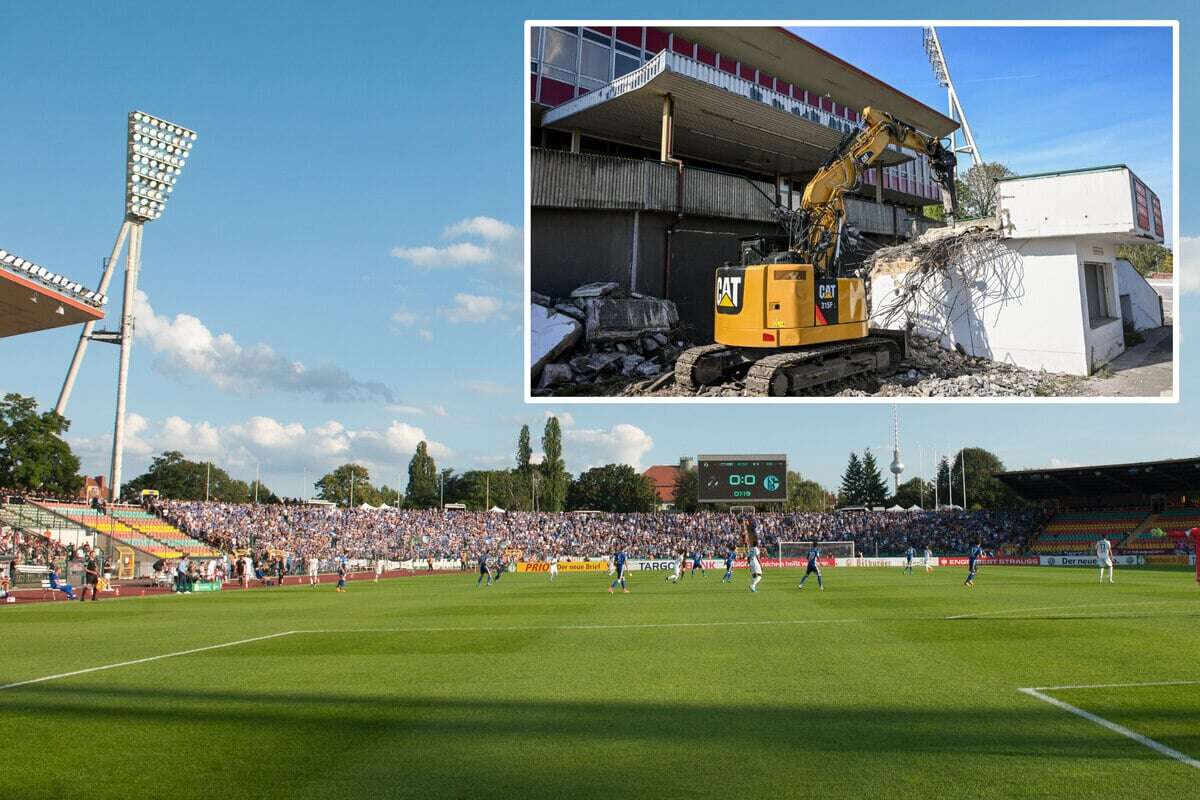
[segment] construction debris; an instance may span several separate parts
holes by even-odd
[[[551,310],[543,305],[532,304],[530,317],[531,357],[532,378],[536,380],[548,363],[569,350],[580,340],[583,332],[582,324],[570,317]]]
[[[590,393],[606,393],[600,387],[659,378],[673,370],[675,358],[689,344],[676,333],[679,321],[677,310],[673,302],[622,290],[615,282],[585,284],[572,291],[569,297],[558,299],[539,296],[531,308],[533,394],[538,395]]]

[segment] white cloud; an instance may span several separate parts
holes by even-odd
[[[362,463],[382,474],[390,474],[403,469],[420,441],[426,441],[431,454],[438,459],[450,458],[454,452],[442,442],[431,439],[423,428],[395,419],[385,428],[351,428],[336,419],[310,426],[294,421],[283,421],[265,416],[253,416],[241,422],[220,426],[204,421],[194,422],[175,416],[159,421],[151,421],[134,412],[126,416],[125,452],[127,459],[125,478],[133,477],[144,469],[152,456],[167,450],[178,450],[191,460],[212,460],[239,476],[260,463],[277,471],[322,470],[350,461]],[[82,460],[85,471],[106,468],[111,449],[111,434],[98,437],[70,437],[70,443]]]
[[[429,342],[433,341],[434,335],[430,330],[422,328],[423,329],[419,329],[417,333],[418,337],[424,341]]]
[[[504,315],[503,303],[498,297],[463,293],[456,293],[454,297],[454,305],[443,308],[439,311],[447,320],[453,323],[482,323]]]
[[[443,238],[452,239],[470,235],[474,235],[489,241],[500,241],[514,239],[518,234],[518,229],[509,224],[491,217],[483,216],[470,217],[447,227],[443,232]]]
[[[421,269],[448,268],[492,264],[512,274],[521,272],[523,265],[523,239],[521,229],[495,218],[484,216],[477,216],[463,219],[448,226],[442,232],[442,238],[447,240],[476,238],[483,244],[472,241],[458,241],[442,246],[428,245],[396,246],[391,249],[391,255]]]
[[[448,416],[448,412],[443,405],[434,404],[429,407],[430,412],[436,416],[443,417]]]
[[[1055,457],[1049,459],[1049,466],[1052,468],[1072,468],[1081,466],[1079,463],[1072,461]]]
[[[1181,236],[1179,240],[1180,263],[1174,267],[1181,270],[1180,279],[1180,288],[1183,293],[1200,292],[1200,236]]]
[[[191,373],[202,376],[221,389],[236,392],[259,392],[269,390],[313,394],[327,402],[382,400],[390,403],[393,395],[388,387],[378,382],[357,380],[341,367],[331,364],[310,368],[275,351],[266,344],[243,346],[229,333],[215,334],[196,316],[180,313],[173,318],[155,313],[145,292],[139,290],[135,296],[136,334],[139,340],[147,343],[156,355],[156,366],[165,371],[183,374]]]
[[[391,320],[394,325],[401,327],[412,327],[418,320],[418,315],[406,307],[401,307],[391,314]]]
[[[653,448],[653,438],[642,429],[629,423],[620,423],[605,429],[585,429],[565,428],[564,433],[564,453],[576,472],[611,463],[628,464],[640,472],[644,469],[642,458]]]
[[[565,429],[574,425],[574,418],[569,412],[558,412],[546,411],[544,414],[544,419],[548,421],[552,417],[557,417],[559,421],[560,427]]]
[[[427,246],[405,247],[393,247],[391,251],[392,256],[409,262],[416,266],[428,269],[488,263],[494,259],[495,255],[491,249],[469,242],[461,242],[442,247]]]
[[[497,395],[510,393],[512,388],[494,381],[482,379],[475,380],[466,380],[461,383],[463,387],[479,393]]]

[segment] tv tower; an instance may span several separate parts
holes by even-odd
[[[896,404],[893,404],[893,426],[894,440],[893,459],[889,468],[894,478],[894,491],[898,492],[899,478],[904,471],[905,467],[900,458],[898,426],[898,412]]]

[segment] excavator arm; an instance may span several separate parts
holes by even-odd
[[[928,156],[934,178],[948,193],[950,200],[950,216],[956,212],[954,180],[955,155],[936,138],[929,136],[886,112],[868,107],[863,112],[865,126],[857,134],[840,145],[807,185],[802,198],[800,212],[805,224],[797,249],[805,262],[814,264],[824,274],[836,266],[840,253],[841,233],[845,217],[844,194],[858,186],[864,172],[876,162],[890,144],[911,149]]]

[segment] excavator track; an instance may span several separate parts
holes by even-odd
[[[722,344],[712,344],[689,348],[678,356],[675,366],[675,381],[678,386],[693,391],[706,384],[725,377],[726,371],[719,362],[724,360],[720,357],[730,354],[735,354],[736,349]]]
[[[900,341],[891,336],[875,335],[858,340],[780,351],[732,347],[718,343],[690,348],[680,355],[676,362],[675,379],[677,385],[693,392],[701,386],[725,381],[745,374],[745,396],[792,396],[803,395],[820,386],[859,375],[883,373],[895,367],[902,360],[904,352]]]
[[[859,340],[779,352],[757,360],[746,374],[745,395],[762,397],[802,395],[820,386],[858,375],[883,373],[898,364],[902,357],[901,347],[892,338],[873,336]]]

